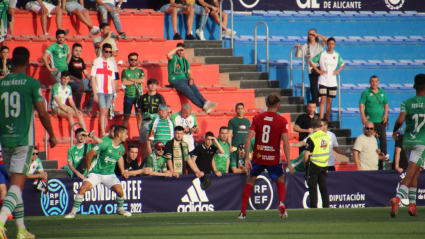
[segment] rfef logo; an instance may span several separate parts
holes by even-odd
[[[43,211],[46,216],[59,215],[63,215],[67,209],[68,205],[68,194],[66,188],[63,183],[56,179],[50,179],[48,182],[48,189],[49,189],[47,193],[41,193],[41,206]]]
[[[262,175],[259,175],[253,188],[254,191],[253,191],[249,200],[250,207],[254,210],[268,210],[272,204],[273,200],[273,189],[270,182],[268,178]]]
[[[209,202],[209,200],[205,192],[201,187],[199,178],[197,178],[192,181],[193,185],[189,187],[188,191],[187,189],[187,194],[181,198],[181,202],[185,204],[178,205],[177,212],[185,212],[206,211],[214,211],[214,205],[212,204],[205,204]]]

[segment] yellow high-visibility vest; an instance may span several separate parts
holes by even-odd
[[[329,158],[329,147],[330,141],[328,136],[324,131],[320,130],[315,132],[310,136],[310,138],[314,144],[314,148],[312,153],[311,151],[310,158],[311,162],[312,162],[320,167],[327,167]]]

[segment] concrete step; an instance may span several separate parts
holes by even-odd
[[[273,93],[277,93],[281,95],[282,96],[292,96],[293,94],[293,89],[282,89],[275,87],[277,88],[270,88],[258,87],[260,88],[255,88],[255,97],[267,97],[269,94]],[[282,112],[280,113],[284,113],[286,112]],[[265,81],[260,81],[263,82]],[[292,119],[292,116],[291,117]]]
[[[229,48],[195,48],[194,50],[195,56],[233,56],[233,49]]]
[[[228,65],[239,64],[243,64],[243,57],[225,56],[209,56],[205,57],[205,64]]]
[[[297,97],[291,96],[289,97],[281,97],[281,105],[286,104],[303,104],[304,102],[304,101],[303,97]]]
[[[206,41],[184,41],[186,49],[187,48],[195,48],[193,49],[202,48],[222,48],[222,41],[218,40],[210,40]]]
[[[234,64],[230,65],[220,65],[219,70],[220,73],[243,72],[257,72],[257,65],[253,64],[246,65],[244,64]]]
[[[351,135],[351,129],[331,129],[330,131],[334,133],[336,136],[337,137],[350,137]]]
[[[48,169],[44,171],[47,172],[48,176],[48,178],[68,178],[70,177],[66,170],[62,169]]]
[[[340,127],[340,121],[330,121],[328,124],[328,128],[335,128],[339,129]]]
[[[338,144],[343,145],[354,145],[354,143],[356,139],[357,138],[351,137],[338,137],[337,135],[337,138]]]
[[[279,112],[284,112],[282,113],[290,112],[292,114],[293,112],[298,113],[298,112],[302,113],[305,112],[305,108],[306,106],[302,104],[281,104],[279,110]]]
[[[268,80],[269,74],[265,72],[232,72],[234,73],[229,73],[229,76],[230,80],[234,81],[239,80]]]
[[[277,81],[259,80],[241,80],[240,83],[240,88],[243,89],[269,88],[278,88],[279,86],[279,82]]]
[[[44,169],[58,169],[58,164],[57,160],[41,160]]]

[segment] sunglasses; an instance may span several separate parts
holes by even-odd
[[[168,113],[168,114],[172,114],[172,111],[171,111],[169,112]]]
[[[245,149],[239,148],[238,150],[245,152]]]
[[[165,150],[162,148],[160,148],[155,150],[161,151]]]
[[[39,155],[39,153],[33,153],[33,155]]]
[[[112,54],[112,51],[103,51],[107,54]]]
[[[374,130],[374,128],[365,127],[366,130]]]
[[[160,110],[164,110],[165,109],[166,111],[167,107],[159,107]],[[169,112],[168,111],[168,113],[169,113]]]
[[[321,125],[319,126],[324,127],[326,125]]]
[[[137,61],[137,59],[130,59],[130,61]]]

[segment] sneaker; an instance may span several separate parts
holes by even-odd
[[[283,203],[282,202],[279,206],[280,216],[280,218],[287,218],[288,216],[286,209]]]
[[[92,110],[91,106],[90,108],[85,107],[83,110],[83,112],[91,112]]]
[[[411,203],[409,204],[408,213],[411,217],[412,216],[418,217],[418,214],[417,209],[415,204]]]
[[[122,32],[118,34],[120,35],[119,38],[121,39],[125,39],[126,40],[127,39],[126,34],[125,32]]]
[[[122,216],[129,217],[133,215],[129,212],[123,209],[120,209],[117,211],[119,215],[124,215]]]
[[[392,218],[396,218],[398,216],[398,212],[400,200],[398,197],[395,197],[391,199],[389,203],[392,208],[391,207],[391,212],[390,214]]]
[[[207,113],[213,112],[212,111],[217,105],[217,103],[208,101],[206,102],[207,104],[204,110],[205,110],[206,114]]]
[[[18,230],[17,238],[20,239],[31,239],[35,238],[35,235],[27,231],[27,229],[20,229],[22,230]]]
[[[238,217],[237,219],[246,219],[246,215],[241,212]]]
[[[90,30],[89,35],[89,36],[94,35],[96,35],[100,33],[100,28],[96,26],[95,26]]]
[[[65,216],[65,218],[70,219],[74,219],[76,215],[73,213],[71,212]]]
[[[65,35],[65,36],[69,34],[69,29],[64,29]]]
[[[206,39],[204,37],[204,33],[202,29],[197,29],[195,32],[199,39],[205,41]]]
[[[173,40],[183,40],[183,39],[180,35],[179,33],[176,33],[173,38]]]
[[[7,239],[6,233],[6,229],[3,227],[5,226],[1,227],[0,228],[0,239]]]
[[[186,40],[198,40],[191,34],[190,34],[186,36]]]

